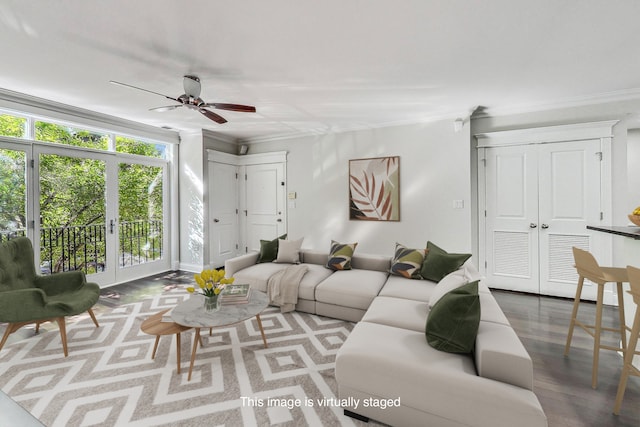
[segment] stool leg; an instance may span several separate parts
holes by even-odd
[[[628,377],[631,370],[631,366],[634,356],[640,330],[640,307],[636,312],[630,338],[624,360],[624,364],[618,388],[613,413],[618,416],[620,410],[626,387]]]
[[[594,340],[593,360],[592,379],[592,388],[596,389],[597,385],[597,381],[599,358],[600,343],[601,333],[602,313],[603,305],[604,287],[604,283],[598,283],[598,291],[596,305],[596,318]]]
[[[180,374],[180,365],[181,361],[180,359],[181,339],[181,334],[178,332],[176,335],[177,356],[177,373]]]
[[[623,358],[626,353],[627,345],[626,329],[624,305],[623,285],[621,282],[617,282],[618,303],[618,307],[620,326],[621,342],[622,344]]]
[[[584,282],[584,277],[580,275],[576,290],[576,294],[572,311],[568,334],[564,354],[564,356],[568,356],[570,349],[573,334],[577,315],[578,310],[580,303],[581,294]]]

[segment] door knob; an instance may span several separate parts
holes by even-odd
[[[282,222],[282,219],[278,218],[277,221],[278,222]]]
[[[537,228],[537,224],[533,223],[530,223],[529,227],[533,229],[536,228]]]
[[[543,229],[548,229],[549,227],[550,226],[546,224],[542,224],[541,227]]]
[[[220,221],[218,218],[214,218],[213,220],[216,224],[217,223]]]

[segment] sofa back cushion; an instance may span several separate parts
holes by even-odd
[[[383,272],[388,273],[391,267],[391,257],[367,254],[360,254],[352,256],[352,268],[357,269],[370,270]]]

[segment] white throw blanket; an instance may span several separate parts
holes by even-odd
[[[267,293],[271,305],[279,306],[282,313],[293,311],[298,300],[298,292],[299,284],[309,268],[305,265],[302,264],[298,265],[291,265],[284,269],[279,271],[270,277],[267,284]]]

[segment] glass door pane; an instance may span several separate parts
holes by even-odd
[[[39,154],[39,177],[40,251],[41,270],[45,273],[53,273],[72,270],[81,270],[88,274],[104,272],[107,268],[106,245],[106,161],[55,154]]]
[[[26,175],[26,153],[22,151],[0,148],[0,242],[18,236],[26,236],[27,220],[26,200],[27,196]]]
[[[118,177],[119,211],[119,243],[118,262],[120,269],[144,264],[163,259],[164,253],[164,167],[130,163],[120,163]]]

